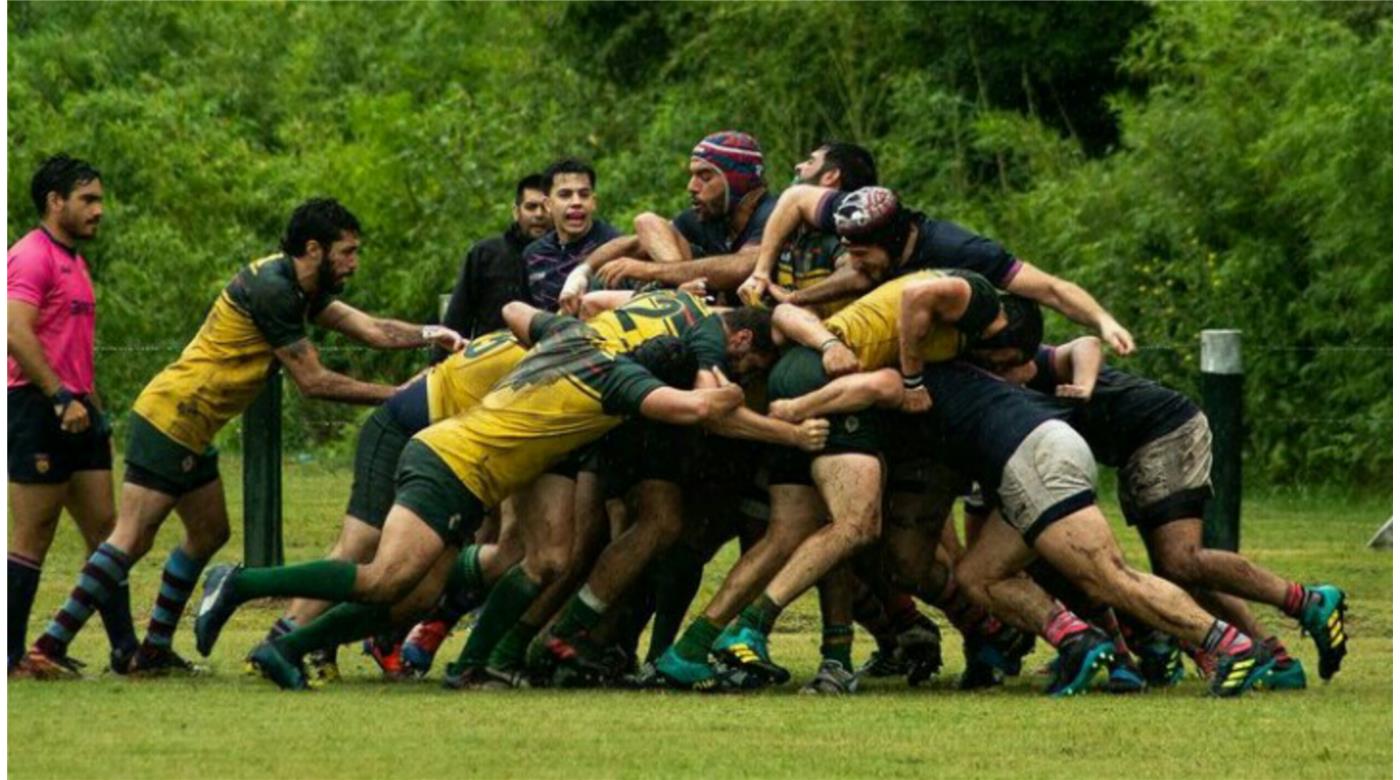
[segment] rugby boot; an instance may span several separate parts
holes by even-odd
[[[1160,631],[1153,631],[1140,641],[1134,643],[1133,649],[1139,660],[1139,668],[1145,680],[1150,687],[1169,687],[1178,684],[1185,675],[1185,668],[1180,645],[1173,639]]]
[[[429,672],[437,651],[450,633],[450,625],[445,619],[433,618],[418,623],[410,631],[404,641],[400,651],[403,670],[409,674],[420,677],[424,676]]]
[[[896,652],[894,647],[888,648],[877,648],[857,672],[858,676],[874,678],[876,679],[897,676],[905,676],[908,672],[909,664],[904,660],[896,657]]]
[[[1281,664],[1276,658],[1274,665],[1258,683],[1259,687],[1266,690],[1300,690],[1305,689],[1307,684],[1306,675],[1302,662],[1295,658],[1289,658]]]
[[[529,688],[533,687],[530,680],[520,669],[499,669],[488,667],[483,670],[484,678],[479,686],[481,690],[506,690],[520,688]]]
[[[210,568],[204,580],[203,594],[195,621],[194,630],[196,641],[196,649],[201,656],[208,657],[214,646],[224,625],[237,609],[233,599],[232,586],[232,578],[242,569],[242,565],[222,564]]]
[[[559,687],[572,688],[597,687],[609,679],[611,670],[601,659],[601,652],[584,634],[566,638],[547,633],[541,647],[548,658],[548,665],[553,667],[552,681]]]
[[[84,663],[67,655],[57,656],[47,655],[36,647],[30,649],[21,664],[25,669],[25,676],[37,680],[79,679],[83,677],[82,670]]]
[[[667,687],[683,690],[704,691],[714,691],[718,686],[716,671],[710,664],[690,661],[681,657],[673,646],[656,659],[654,666],[656,674]]]
[[[1306,587],[1300,622],[1307,634],[1311,636],[1318,650],[1318,674],[1325,681],[1329,680],[1340,668],[1343,657],[1347,654],[1347,636],[1344,623],[1344,616],[1347,609],[1346,596],[1342,590],[1330,585]]]
[[[139,645],[131,645],[133,646],[117,648],[110,651],[109,656],[109,671],[118,675],[124,675],[129,672],[132,659],[139,649]]]
[[[452,690],[476,690],[481,688],[489,679],[484,668],[476,666],[461,666],[456,661],[448,663],[444,671],[443,687]]]
[[[1105,687],[1108,692],[1117,694],[1140,693],[1145,691],[1147,687],[1147,682],[1131,657],[1125,654],[1115,654],[1109,665],[1109,678]]]
[[[1058,649],[1056,676],[1045,692],[1055,697],[1071,696],[1087,691],[1097,673],[1108,666],[1114,655],[1113,643],[1102,631],[1091,627],[1063,640]]]
[[[300,662],[287,657],[270,642],[264,642],[250,654],[249,659],[259,671],[263,677],[273,682],[282,690],[307,690],[309,686],[306,674]]]
[[[400,652],[400,644],[391,642],[389,637],[378,636],[366,638],[362,644],[363,653],[371,657],[387,679],[394,680],[402,679],[405,675]]]
[[[736,624],[729,627],[718,637],[712,647],[712,653],[720,660],[732,667],[748,669],[760,673],[771,685],[782,685],[790,680],[791,676],[788,670],[772,661],[768,652],[766,636],[757,630],[746,627],[740,627]]]
[[[983,648],[986,643],[982,637],[974,636],[965,636],[963,649],[965,661],[965,668],[959,679],[958,686],[960,690],[968,691],[996,687],[1003,684],[1004,674],[996,664],[987,660],[988,656],[1000,657],[995,651],[984,655]]]
[[[936,624],[921,615],[919,622],[896,635],[897,653],[907,663],[906,680],[911,687],[916,686],[936,675],[942,666],[941,645],[941,636]]]
[[[846,668],[838,661],[831,659],[827,659],[822,661],[814,678],[806,684],[799,690],[799,694],[814,695],[850,695],[856,692],[859,680],[858,676]]]
[[[306,660],[308,683],[312,688],[320,688],[332,683],[338,682],[341,678],[336,655],[332,650],[322,649],[309,653]]]
[[[1211,680],[1210,694],[1217,697],[1233,697],[1241,695],[1261,680],[1274,667],[1274,659],[1272,654],[1262,642],[1252,642],[1249,648],[1232,653],[1222,652],[1216,656],[1214,673]]]
[[[178,655],[172,648],[144,645],[131,657],[127,674],[132,677],[159,677],[175,675],[184,676],[198,676],[207,673],[206,667],[197,666]]]

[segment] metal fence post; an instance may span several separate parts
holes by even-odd
[[[244,561],[253,567],[280,566],[283,561],[282,529],[281,412],[282,399],[280,370],[273,370],[264,388],[243,415]]]
[[[1213,440],[1212,449],[1213,464],[1211,475],[1215,495],[1207,505],[1205,518],[1204,541],[1207,547],[1237,551],[1239,547],[1242,485],[1243,401],[1244,380],[1241,330],[1202,330],[1201,335],[1201,386],[1204,411],[1209,421]]]

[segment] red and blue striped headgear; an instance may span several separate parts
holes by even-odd
[[[726,184],[726,213],[732,211],[746,194],[764,185],[764,158],[758,142],[751,135],[736,131],[722,131],[707,136],[696,145],[692,152],[692,159],[698,160],[712,167],[722,175]]]

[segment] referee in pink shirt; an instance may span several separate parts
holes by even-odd
[[[8,428],[8,485],[11,514],[8,563],[8,674],[23,673],[26,627],[39,582],[42,564],[53,538],[64,507],[76,521],[91,555],[112,531],[114,516],[110,431],[98,404],[94,378],[95,297],[86,262],[77,250],[78,242],[95,238],[103,214],[101,174],[87,162],[60,154],[45,161],[32,179],[31,193],[41,224],[9,248],[7,260]],[[127,598],[108,599],[101,611],[117,671],[125,671],[124,659],[137,647]],[[127,581],[108,583],[112,588],[127,589]]]

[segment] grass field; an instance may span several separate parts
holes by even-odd
[[[1390,776],[1392,769],[1392,554],[1367,550],[1364,541],[1391,512],[1389,496],[1364,498],[1287,493],[1245,501],[1244,552],[1285,575],[1335,582],[1349,591],[1351,650],[1341,674],[1325,687],[1316,678],[1312,645],[1270,610],[1265,617],[1309,667],[1308,691],[1254,694],[1236,702],[1204,699],[1205,683],[1193,678],[1175,689],[1125,699],[1100,693],[1071,700],[1049,700],[1039,693],[1041,681],[1027,675],[994,692],[963,694],[953,688],[963,662],[955,642],[948,642],[945,671],[931,685],[871,684],[851,699],[797,697],[794,690],[816,666],[819,629],[814,596],[806,597],[784,616],[775,635],[774,657],[792,668],[798,679],[787,688],[750,696],[709,697],[660,693],[527,691],[496,693],[448,692],[432,682],[383,684],[358,652],[341,653],[346,682],[322,691],[291,695],[240,673],[240,658],[277,615],[273,604],[243,610],[225,630],[207,678],[135,682],[98,674],[82,682],[8,684],[9,774],[13,778],[92,777],[377,777],[830,776],[1181,777],[1351,777]],[[333,538],[350,480],[348,473],[310,465],[287,467],[287,558],[298,561],[318,555]],[[65,526],[50,556],[31,627],[31,639],[65,595],[82,557],[77,534]],[[133,573],[134,610],[142,626],[151,606],[162,556],[179,538],[173,521],[162,533],[154,554]],[[107,650],[101,626],[94,625],[74,645],[73,654],[100,669]],[[234,517],[240,517],[237,462],[225,463]],[[706,597],[734,555],[728,549],[707,572]],[[177,649],[193,656],[188,614],[177,637]],[[238,530],[220,561],[240,558],[242,537]],[[1130,556],[1142,562],[1140,544],[1122,532]],[[873,646],[863,636],[855,649],[859,661]],[[454,655],[464,638],[459,633],[443,651]],[[1029,668],[1050,657],[1042,646]]]

